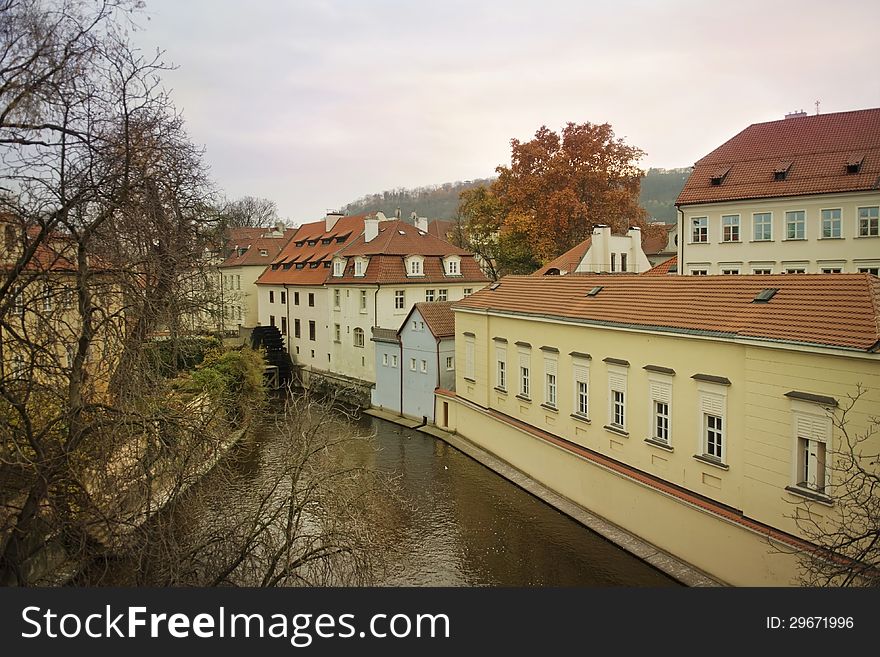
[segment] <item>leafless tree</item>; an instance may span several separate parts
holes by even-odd
[[[272,227],[279,221],[276,203],[272,200],[250,196],[245,196],[238,199],[223,202],[219,208],[220,222],[223,227]]]
[[[800,531],[816,548],[798,550],[801,571],[801,583],[806,586],[873,587],[880,585],[880,444],[880,417],[866,413],[859,406],[865,404],[866,389],[860,386],[830,417],[840,439],[828,455],[831,485],[827,487],[830,504],[806,500],[797,505],[792,515]],[[857,431],[853,429],[853,417],[858,414],[864,415],[866,422],[858,424],[864,428]]]

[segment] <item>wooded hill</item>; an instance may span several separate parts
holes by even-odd
[[[454,219],[459,202],[459,194],[463,191],[477,186],[491,184],[492,178],[486,178],[413,188],[399,188],[365,196],[346,205],[341,210],[347,214],[356,214],[380,211],[391,218],[399,207],[401,217],[408,218],[412,213],[432,219]],[[640,204],[655,220],[671,223],[677,219],[674,203],[690,172],[690,168],[661,169],[651,167],[641,181]]]

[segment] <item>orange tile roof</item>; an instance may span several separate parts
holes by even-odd
[[[414,305],[414,309],[418,310],[429,329],[435,337],[440,338],[454,336],[455,332],[455,327],[454,314],[452,311],[452,306],[454,302],[419,302]]]
[[[344,216],[338,219],[331,230],[327,232],[325,219],[304,224],[297,229],[293,237],[256,281],[257,285],[297,285],[318,286],[323,285],[331,271],[331,267],[324,265],[331,263],[333,255],[350,243],[352,237],[362,233],[365,215]],[[295,265],[308,263],[299,268]],[[311,263],[318,263],[314,268]]]
[[[456,303],[454,308],[487,310],[513,314],[555,318],[593,325],[636,327],[665,332],[709,335],[725,338],[747,337],[777,342],[823,346],[873,352],[880,350],[880,279],[868,274],[823,274],[721,276],[618,276],[597,274],[559,277],[510,276],[503,278],[496,289],[485,288]],[[768,288],[778,288],[777,293],[766,303],[753,303],[754,296]],[[603,286],[597,295],[589,297],[585,294],[595,286]]]
[[[354,276],[354,261],[349,259],[342,277],[329,277],[326,283],[331,285],[346,284],[360,285],[367,284],[402,284],[406,283],[421,284],[454,284],[466,282],[479,283],[488,282],[488,278],[471,255],[461,256],[460,269],[461,275],[446,275],[441,256],[426,256],[423,265],[424,276],[408,276],[403,255],[372,255],[363,276]]]
[[[798,117],[751,125],[697,162],[676,202],[680,205],[743,199],[871,190],[880,189],[880,108]],[[848,174],[845,167],[849,161],[862,161],[859,173]],[[774,172],[787,170],[784,180],[774,180]],[[710,179],[716,175],[724,177],[720,185],[713,185]]]
[[[677,272],[677,256],[674,256],[660,263],[648,270],[642,273],[643,276],[650,276],[665,275]],[[669,271],[672,267],[672,272]]]
[[[436,219],[429,221],[428,228],[428,233],[441,239],[447,240],[455,225],[455,221],[451,220]]]
[[[218,266],[222,268],[230,267],[259,265],[266,266],[272,263],[284,247],[296,233],[298,229],[285,229],[283,236],[273,237],[265,237],[274,229],[259,229],[257,236],[237,233],[240,229],[236,229],[227,242],[228,247],[232,250],[231,254]],[[239,254],[239,249],[245,249],[244,253]],[[265,251],[267,255],[261,255],[261,251]]]
[[[676,228],[676,224],[650,224],[642,230],[642,250],[648,256],[661,254],[665,252],[669,241],[669,233]]]
[[[466,250],[455,246],[443,239],[419,230],[414,226],[401,220],[379,222],[379,235],[369,242],[364,242],[364,235],[360,236],[339,253],[343,256],[348,257],[359,255],[399,255],[403,256],[419,254],[424,256],[471,255]]]
[[[545,276],[550,270],[557,270],[557,273],[569,273],[575,270],[580,262],[589,250],[591,246],[592,238],[588,238],[540,268],[531,275],[534,276]]]

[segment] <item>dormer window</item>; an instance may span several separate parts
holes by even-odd
[[[864,154],[856,154],[848,158],[846,164],[846,173],[849,175],[853,174],[857,174],[861,172],[861,168],[864,158]]]
[[[333,277],[340,277],[344,275],[345,265],[345,260],[339,259],[335,259],[333,262]]]
[[[424,276],[423,260],[424,260],[423,256],[409,256],[406,261],[406,268],[407,276]]]
[[[356,258],[354,265],[354,274],[356,277],[360,277],[364,276],[368,261],[362,258]]]
[[[268,250],[266,249],[260,249],[260,256],[267,257],[268,255]]]
[[[461,274],[461,268],[460,264],[461,260],[459,256],[449,256],[444,259],[444,266],[446,275],[451,275],[455,276]]]
[[[774,171],[774,181],[782,181],[787,179],[787,175],[793,162],[787,161],[778,164]]]
[[[317,244],[317,240],[308,240],[307,244],[310,246],[314,246]]]
[[[724,167],[718,169],[711,175],[710,180],[711,185],[716,186],[721,185],[724,181],[730,170],[730,166]]]

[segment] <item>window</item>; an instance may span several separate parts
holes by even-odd
[[[353,342],[355,347],[363,348],[365,343],[364,340],[364,332],[362,328],[356,327],[353,331]]]
[[[286,304],[287,302],[286,296],[286,292],[281,290],[280,295],[280,303],[282,304]]]
[[[315,297],[314,293],[308,293],[308,306],[310,307],[314,307],[315,303]]]
[[[622,253],[620,254],[621,258],[621,271],[626,273],[627,269],[627,255],[626,253]]]
[[[880,233],[880,207],[875,206],[873,207],[866,207],[858,208],[858,221],[859,219],[858,233],[859,237],[877,237]]]
[[[805,239],[805,211],[789,211],[785,213],[786,225],[786,239],[791,240],[801,240]]]
[[[270,315],[269,318],[270,322],[270,326],[276,326],[276,319],[274,315]]]
[[[475,379],[475,336],[465,334],[465,366],[464,377],[473,380]]]
[[[822,238],[826,239],[841,238],[841,209],[824,209],[821,211],[822,223]]]
[[[627,379],[626,368],[615,366],[609,366],[608,376],[609,402],[608,416],[611,427],[625,431],[626,429],[626,391]]]
[[[545,354],[544,363],[545,384],[544,397],[546,406],[557,407],[557,359],[555,355]]]
[[[398,356],[396,355],[392,355],[391,360],[391,367],[393,368],[397,368],[398,364]]]
[[[714,458],[718,460],[722,460],[723,435],[722,420],[721,416],[709,414],[704,414],[704,433],[705,439],[706,455]]]
[[[341,325],[337,323],[338,324],[334,324],[334,341],[340,344],[341,340]]]
[[[387,353],[383,353],[382,356],[382,365],[387,367],[388,363],[388,355]]]
[[[269,294],[269,303],[274,303],[275,297],[274,291],[270,289]]]
[[[501,390],[506,391],[506,375],[507,371],[506,364],[506,359],[507,351],[506,346],[496,344],[495,350],[496,356],[496,387]]]
[[[447,275],[458,275],[460,272],[460,264],[459,260],[455,259],[451,259],[447,261]]]
[[[355,259],[355,271],[354,275],[360,277],[364,275],[364,262],[360,259]]]
[[[708,270],[704,269],[692,269],[691,271],[691,275],[698,276],[704,276],[708,275]]]
[[[299,296],[299,292],[294,292],[294,303],[295,305],[299,305],[300,301]]]
[[[758,275],[771,275],[772,273],[772,269],[768,268],[754,268],[752,273]]]
[[[842,268],[838,267],[826,267],[821,270],[823,274],[838,274],[842,272]]]
[[[574,389],[575,398],[574,401],[574,410],[575,414],[584,418],[588,418],[589,414],[589,361],[576,359],[572,363],[573,367]]]
[[[463,293],[466,296],[472,294],[473,290],[472,288],[464,288]]]
[[[450,371],[454,369],[454,357],[450,356],[447,356],[445,360],[445,366],[447,371]]]
[[[340,277],[344,275],[345,262],[341,260],[334,260],[333,265],[333,277]]]
[[[425,291],[425,301],[428,302],[432,302],[435,300],[435,296],[433,288]]]
[[[437,301],[444,302],[448,300],[448,290],[446,289],[438,289]]]
[[[790,267],[785,270],[787,274],[802,274],[806,273],[806,269],[802,267]]]
[[[415,358],[411,358],[410,361],[410,370],[412,371],[416,371],[417,362]]]
[[[530,358],[531,352],[529,347],[520,347],[519,352],[519,395],[526,399],[530,399]]]
[[[699,415],[702,456],[715,462],[723,464],[726,458],[726,441],[725,437],[726,425],[725,415],[726,403],[726,389],[720,385],[709,383],[704,383],[699,385]]]
[[[365,313],[367,310],[367,294],[366,290],[360,290],[360,312]]]
[[[611,273],[616,271],[616,254],[611,252],[610,257],[610,269]]]
[[[420,370],[423,374],[427,372],[427,361],[423,359],[420,362]]]
[[[394,309],[400,310],[405,308],[405,290],[396,290],[394,294]]]
[[[650,431],[649,435],[652,440],[668,445],[670,441],[670,428],[672,385],[671,377],[662,375],[658,373],[651,373],[648,380],[650,403]]]
[[[419,259],[412,259],[410,262],[409,275],[422,275],[422,261]]]
[[[692,220],[692,243],[704,243],[708,241],[708,217],[697,217]]]
[[[316,324],[314,320],[309,320],[309,341],[316,341]]]
[[[52,311],[52,291],[50,286],[47,282],[43,287],[43,310],[47,312]]]
[[[880,267],[859,267],[858,271],[861,273],[866,273],[871,274],[875,276],[880,276]]]
[[[237,290],[241,290],[241,277],[240,275],[236,275],[236,288]]]
[[[772,217],[771,213],[755,213],[753,216],[753,241],[772,241]]]
[[[726,268],[721,271],[722,275],[739,275],[740,273],[740,269],[738,268]]]
[[[725,215],[721,217],[722,223],[722,242],[740,242],[740,215]]]
[[[300,319],[296,318],[294,320],[294,337],[296,338],[300,338],[301,336],[301,328]]]
[[[334,289],[334,309],[338,310],[339,308],[340,310],[341,302],[341,291],[338,289]]]
[[[282,316],[281,319],[281,334],[283,335],[287,335],[287,318]]]

